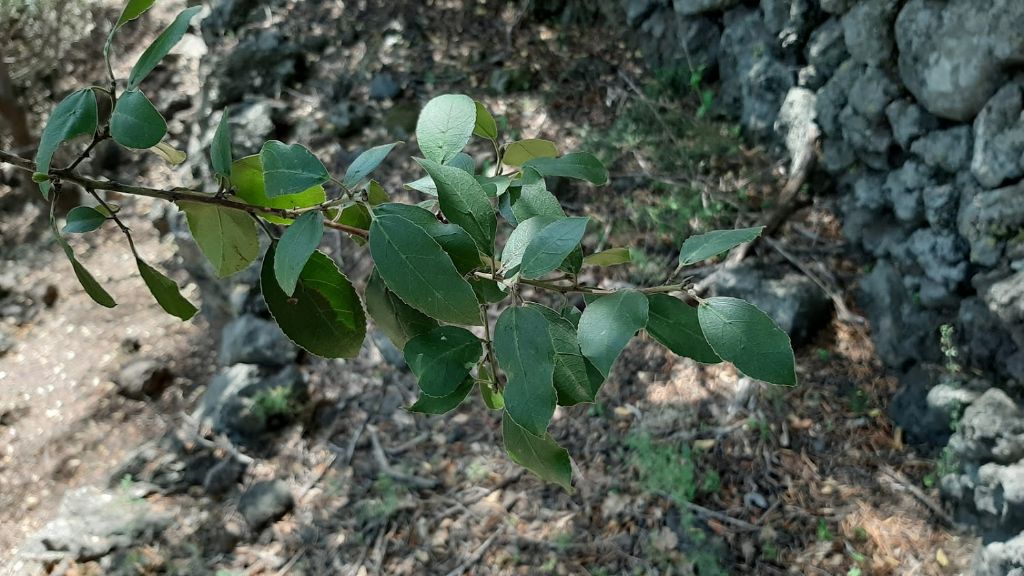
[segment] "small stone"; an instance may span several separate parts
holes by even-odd
[[[391,72],[381,72],[373,77],[369,86],[369,97],[373,100],[390,100],[396,97],[401,91],[401,87]]]
[[[931,132],[915,141],[911,147],[911,151],[925,162],[929,166],[954,174],[966,168],[970,160],[972,146],[971,137],[971,127],[966,125],[944,130]]]
[[[229,457],[219,462],[209,469],[203,481],[203,486],[204,490],[208,495],[215,496],[219,496],[227,493],[236,486],[247,468],[246,464],[232,457]]]
[[[975,135],[971,172],[981,185],[987,188],[995,188],[1007,180],[1018,178],[1024,174],[1024,115],[1024,84],[1012,83],[1000,89],[987,103],[975,120],[974,125]]]
[[[154,359],[138,359],[132,361],[122,368],[115,379],[120,394],[130,399],[141,400],[147,397],[154,398],[159,397],[163,392],[174,380],[173,373]]]
[[[893,135],[897,142],[904,150],[908,150],[914,140],[927,133],[938,128],[939,124],[938,119],[916,104],[907,99],[898,99],[886,106],[886,115],[892,128]]]
[[[269,366],[283,366],[294,362],[298,354],[298,348],[289,340],[275,323],[249,314],[245,314],[233,320],[224,327],[221,338],[220,363],[225,366],[242,363]]]
[[[252,530],[259,530],[268,524],[279,519],[289,512],[294,506],[294,499],[288,485],[280,480],[256,482],[239,498],[238,509]]]

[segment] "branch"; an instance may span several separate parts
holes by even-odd
[[[70,169],[52,169],[49,174],[51,178],[74,183],[88,189],[110,191],[130,195],[154,198],[174,202],[184,201],[215,205],[245,212],[258,216],[269,214],[284,218],[293,219],[302,214],[302,210],[290,210],[256,206],[224,198],[220,198],[202,191],[184,188],[176,188],[168,190],[123,184],[118,182],[98,180],[81,175]],[[0,163],[5,163],[27,172],[36,173],[36,165],[32,161],[0,149]],[[368,231],[336,222],[327,217],[324,222],[325,226],[364,238],[368,238]],[[324,207],[319,209],[326,214],[328,208]]]
[[[553,281],[531,280],[519,278],[518,283],[564,294],[575,293],[602,295],[615,294],[618,290],[607,289],[573,284],[567,285],[557,284]],[[646,294],[665,293],[686,290],[686,284],[668,284],[654,287],[641,288],[636,291]],[[482,272],[477,271],[475,276],[485,279],[496,281],[504,280],[501,275]]]

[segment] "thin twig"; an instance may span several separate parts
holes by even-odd
[[[882,473],[888,476],[898,484],[905,489],[924,505],[939,519],[948,526],[954,526],[954,520],[940,505],[936,503],[913,484],[911,480],[901,473],[887,465],[884,465],[879,468]]]
[[[378,432],[375,426],[367,425],[367,431],[371,439],[372,453],[381,473],[394,479],[395,480],[409,484],[419,488],[431,488],[436,487],[438,483],[436,480],[423,478],[397,470],[388,462],[386,455],[381,444]]]
[[[447,574],[447,576],[461,576],[468,569],[480,561],[486,552],[494,542],[504,531],[504,526],[493,533],[475,550],[471,556],[458,566]]]
[[[843,322],[857,324],[863,324],[867,321],[862,317],[849,310],[841,294],[836,290],[827,285],[817,274],[801,261],[790,253],[777,242],[769,238],[765,238],[764,241],[781,255],[802,273],[814,282],[832,301],[837,313],[838,318]]]

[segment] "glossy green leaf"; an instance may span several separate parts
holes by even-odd
[[[125,24],[137,18],[150,9],[156,0],[128,0],[123,8],[121,13],[112,30],[111,35],[118,29]]]
[[[498,136],[498,132],[496,123],[493,117],[479,101],[475,101],[476,113],[476,118],[473,133],[480,137],[492,140],[496,140]]]
[[[428,333],[419,335],[408,341],[404,349],[406,363],[417,377],[419,385],[424,394],[434,397],[445,397],[455,392],[465,380],[481,356],[483,349],[481,341],[474,334],[463,328],[452,326],[441,326]]]
[[[418,145],[425,158],[444,164],[462,150],[470,140],[476,123],[476,107],[472,99],[464,95],[456,94],[449,94],[432,98],[422,110],[417,121],[416,132]]]
[[[504,301],[510,294],[497,282],[493,280],[482,278],[470,278],[469,280],[481,304],[492,304]]]
[[[252,155],[237,160],[232,164],[230,182],[238,197],[244,202],[255,206],[284,209],[293,209],[310,207],[324,202],[326,198],[324,188],[320,185],[313,186],[296,194],[271,198],[266,194],[262,163],[259,155]],[[266,220],[279,224],[290,224],[291,220],[268,214],[264,216]]]
[[[474,382],[472,378],[466,378],[456,391],[449,395],[444,397],[433,397],[422,394],[417,401],[407,409],[410,412],[435,415],[439,415],[444,414],[458,407],[465,399],[473,388]]]
[[[380,215],[390,214],[400,216],[418,225],[437,242],[452,260],[460,274],[464,275],[481,266],[481,260],[475,243],[468,233],[458,225],[440,222],[433,213],[417,206],[398,203],[386,203],[375,208],[375,212]]]
[[[78,206],[71,209],[66,216],[66,223],[63,229],[63,233],[83,233],[92,231],[97,229],[106,222],[107,216],[95,208],[86,206]]]
[[[377,326],[391,341],[399,350],[403,350],[409,340],[419,335],[429,332],[439,325],[436,321],[408,305],[387,288],[376,269],[371,274],[364,292],[364,299],[366,310]]]
[[[511,178],[508,176],[477,176],[475,177],[489,197],[493,198],[502,195],[507,191],[511,184]]]
[[[261,288],[265,302],[272,316],[285,335],[297,345],[315,355],[327,358],[351,358],[358,354],[366,333],[366,320],[360,300],[352,285],[330,257],[319,251],[313,252],[300,274],[293,296],[286,295],[277,282],[274,271],[275,248],[273,244],[267,251],[261,272]]]
[[[231,133],[229,121],[230,116],[229,109],[225,108],[223,111],[212,141],[210,153],[211,157],[211,165],[215,174],[224,178],[230,178],[231,174],[232,158],[232,146]]]
[[[162,32],[142,54],[129,75],[127,90],[135,90],[141,83],[155,68],[159,63],[180,40],[188,29],[191,19],[201,10],[203,6],[193,6],[182,11],[168,27]]]
[[[487,256],[493,254],[493,245],[497,223],[493,208],[486,193],[473,176],[457,168],[449,167],[424,159],[418,161],[431,177],[437,186],[438,198],[442,211],[448,220],[466,230],[476,243],[479,251]]]
[[[459,152],[459,153],[443,164],[443,165],[459,169],[471,175],[475,174],[475,162],[472,157],[464,152]]]
[[[194,305],[181,295],[178,285],[171,279],[141,259],[137,257],[136,260],[139,271],[146,285],[160,306],[168,313],[184,321],[191,319],[199,311]]]
[[[593,402],[605,379],[598,369],[582,354],[577,339],[577,330],[575,325],[552,309],[540,305],[533,304],[529,306],[539,310],[548,322],[548,329],[555,353],[554,362],[553,382],[556,392],[558,405],[570,406],[586,402]]]
[[[584,235],[589,218],[585,217],[572,217],[557,219],[548,224],[532,237],[523,254],[520,269],[520,275],[527,279],[537,279],[554,270],[578,247]]]
[[[305,147],[299,144],[288,145],[276,140],[269,140],[263,146],[259,155],[262,166],[265,192],[270,199],[301,193],[315,186],[321,185],[329,179],[330,175],[320,160]]]
[[[506,410],[502,420],[502,432],[505,449],[511,459],[545,481],[556,483],[567,491],[571,491],[571,462],[568,452],[556,444],[551,436],[545,433],[538,437],[516,423]]]
[[[45,174],[49,172],[53,156],[58,147],[65,141],[80,135],[93,135],[97,128],[98,116],[96,98],[92,89],[87,88],[70,93],[52,111],[41,136],[35,159],[37,173]],[[38,183],[44,198],[48,198],[53,184],[47,179]]]
[[[376,180],[372,180],[366,185],[367,201],[372,206],[376,206],[388,202],[389,198],[387,191]]]
[[[539,158],[553,158],[558,156],[558,150],[554,142],[541,139],[525,139],[508,144],[502,157],[502,162],[507,165],[512,166],[522,166],[532,159]]]
[[[389,289],[409,305],[434,318],[455,324],[479,325],[481,321],[477,302],[473,289],[457,270],[451,259],[442,248],[423,228],[398,215],[380,215],[371,224],[369,242],[371,254],[381,277]]]
[[[700,235],[690,237],[685,240],[681,248],[679,258],[680,266],[692,265],[725,252],[740,245],[753,240],[761,234],[764,228],[763,226],[733,230],[719,230]]]
[[[399,142],[377,146],[364,151],[353,161],[346,171],[343,183],[347,188],[352,189],[361,181],[374,171],[384,160],[392,150]]]
[[[493,379],[478,381],[480,395],[487,408],[491,410],[500,410],[504,408],[504,400],[500,392],[498,392],[494,386]]]
[[[702,363],[714,364],[722,361],[708,343],[700,326],[697,309],[674,297],[664,294],[648,294],[649,312],[646,330],[653,338],[677,355],[690,358]]]
[[[548,329],[548,322],[538,310],[528,307],[511,307],[504,310],[496,322],[493,338],[493,346],[499,366],[505,373],[508,379],[504,392],[506,411],[518,424],[534,435],[543,437],[552,417],[556,402],[556,394],[553,384],[554,350]]]
[[[117,306],[116,302],[111,296],[95,279],[91,274],[77,259],[70,245],[61,235],[56,226],[56,222],[51,212],[50,226],[53,233],[73,267],[76,276],[83,288],[92,300],[104,307],[111,308]]]
[[[536,237],[540,231],[558,219],[545,216],[535,216],[522,222],[512,232],[506,242],[501,255],[502,265],[501,269],[505,277],[509,277],[519,272],[523,256],[532,239]]]
[[[411,182],[404,184],[404,188],[417,191],[430,196],[437,196],[437,189],[435,183],[428,175]]]
[[[564,177],[584,180],[596,185],[603,185],[607,183],[609,177],[607,169],[596,157],[588,153],[574,153],[555,158],[534,158],[525,163],[523,167],[530,167],[536,170],[543,176]]]
[[[164,119],[143,92],[136,90],[130,90],[122,93],[118,99],[110,119],[110,135],[119,144],[128,148],[139,149],[149,148],[159,143],[167,133],[167,125]]]
[[[698,316],[701,329],[711,347],[719,357],[734,364],[738,370],[750,377],[776,384],[791,386],[796,385],[795,360],[789,336],[775,324],[771,318],[752,304],[740,299],[725,297],[715,297],[702,301],[698,308]]]
[[[518,222],[522,222],[534,216],[540,215],[555,218],[564,217],[565,213],[556,197],[547,190],[545,181],[536,171],[530,168],[523,169],[522,185],[518,189],[511,189],[507,195],[511,204],[511,210]]]
[[[274,274],[280,288],[289,296],[293,295],[300,274],[303,270],[308,260],[320,244],[324,233],[324,219],[322,213],[315,211],[307,212],[296,218],[293,224],[289,226],[281,236],[275,252],[274,263]]]
[[[631,291],[621,291],[612,294],[599,297],[588,304],[579,321],[577,338],[582,352],[600,371],[604,376],[608,376],[615,361],[636,332],[647,326],[648,314],[648,302],[642,293]]]
[[[583,260],[583,265],[596,266],[612,266],[621,264],[631,262],[631,255],[628,248],[612,248],[586,256]]]
[[[186,214],[188,224],[193,237],[219,277],[227,277],[247,268],[258,256],[259,246],[256,224],[248,214],[244,212],[208,204],[181,201],[177,203]]]

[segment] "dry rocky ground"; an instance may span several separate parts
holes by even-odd
[[[135,274],[128,251],[113,226],[75,243],[77,251],[120,303],[113,311],[96,308],[80,290],[56,245],[18,210],[3,213],[2,333],[13,344],[0,358],[0,556],[7,573],[124,574],[956,574],[965,571],[974,541],[945,524],[934,488],[925,481],[935,464],[906,443],[883,411],[896,386],[875,357],[866,325],[819,311],[789,311],[825,325],[798,346],[799,388],[783,390],[741,378],[731,367],[700,367],[638,337],[620,360],[597,405],[560,410],[551,432],[575,457],[579,483],[571,495],[521,472],[501,451],[497,418],[475,397],[448,417],[422,417],[402,410],[417,396],[414,380],[382,338],[370,338],[357,360],[328,362],[301,356],[262,319],[265,313],[244,282],[218,296],[184,272],[194,266],[175,236],[152,233],[153,205],[125,200],[125,211],[151,261],[164,267],[213,313],[185,325],[159,312]],[[668,148],[693,156],[686,173],[666,173],[663,159],[647,157],[651,141],[611,147],[612,187],[558,189],[569,207],[604,223],[609,245],[630,244],[649,255],[635,266],[592,282],[645,282],[662,275],[673,248],[699,219],[695,213],[675,224],[656,208],[675,201],[678,180],[700,187],[700,205],[727,205],[702,216],[728,225],[753,223],[784,181],[784,164],[747,145],[726,154],[693,152],[693,139],[728,133],[721,126],[675,133],[677,114],[694,117],[692,99],[645,92],[646,74],[620,35],[481,2],[475,12],[451,1],[437,6],[282,2],[257,21],[243,9],[217,11],[212,18],[241,18],[230,34],[208,34],[209,58],[197,33],[160,77],[178,146],[192,150],[203,135],[183,129],[189,120],[206,120],[210,101],[232,102],[284,138],[307,139],[332,163],[342,166],[362,139],[407,139],[408,113],[430,94],[451,90],[481,91],[490,107],[524,135],[549,137],[574,148],[594,141],[594,133],[618,137],[616,118],[640,109]],[[856,266],[847,256],[828,204],[801,210],[777,240],[787,253],[843,291]],[[224,70],[254,27],[278,36],[269,55],[318,46],[316,62],[280,59],[258,64],[282,73],[241,94],[223,78],[200,87],[198,70]],[[791,276],[779,293],[828,303],[815,284],[776,251],[764,245],[749,257],[767,277]],[[118,180],[145,179],[158,185],[191,177],[148,158],[127,157],[116,170]],[[256,402],[234,402],[230,391],[285,389],[284,401],[251,418]],[[140,29],[150,37],[178,6],[169,2]],[[339,253],[352,277],[364,277],[353,247]],[[767,285],[735,278],[734,291],[771,292]],[[236,315],[219,343],[224,301]],[[344,136],[312,137],[324,127],[345,124]],[[499,45],[491,60],[480,56],[484,38]],[[99,5],[91,16],[108,20],[117,7]],[[0,195],[13,194],[14,178],[3,174]],[[81,75],[97,73],[84,51]],[[397,192],[403,179],[396,175],[384,184]],[[352,86],[324,88],[336,78]],[[83,541],[92,529],[104,538]]]

